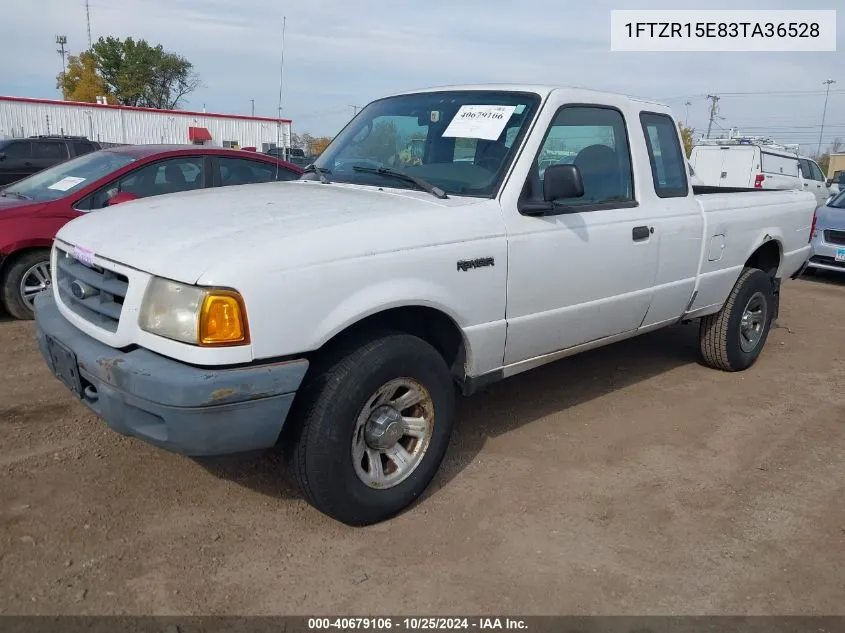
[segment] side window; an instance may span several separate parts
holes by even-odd
[[[10,143],[4,148],[0,152],[6,155],[6,160],[11,161],[24,160],[31,157],[31,143],[28,141],[19,141]]]
[[[299,176],[282,167],[278,167],[274,164],[261,161],[237,158],[230,158],[220,157],[219,161],[221,181],[221,186],[226,186],[288,180],[293,180]]]
[[[640,118],[647,145],[652,172],[652,178],[656,194],[661,198],[686,197],[689,193],[687,180],[686,161],[682,150],[676,125],[673,119],[669,115],[641,112]]]
[[[44,141],[37,141],[33,143],[33,158],[39,159],[58,160],[62,160],[68,157],[66,144],[64,142]]]
[[[203,156],[186,156],[152,163],[133,171],[96,192],[92,198],[91,209],[99,209],[104,207],[110,198],[121,192],[131,193],[139,197],[148,197],[203,188],[204,184]]]
[[[817,181],[823,181],[825,180],[824,176],[819,167],[814,161],[809,161],[813,176],[811,177]]]
[[[83,155],[91,152],[95,150],[94,146],[90,143],[82,141],[74,141],[73,144],[74,154],[77,156]]]
[[[807,159],[799,159],[799,165],[802,177],[806,179],[813,179],[812,169]]]
[[[552,123],[537,158],[539,185],[538,193],[543,191],[543,178],[547,167],[559,164],[573,164],[579,168],[584,184],[584,196],[566,201],[571,206],[633,202],[632,167],[627,134],[623,115],[615,109],[593,106],[561,107]]]

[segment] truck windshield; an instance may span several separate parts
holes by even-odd
[[[81,189],[134,161],[132,157],[112,151],[95,151],[56,165],[9,185],[1,194],[42,202],[56,200]]]
[[[396,96],[379,100],[368,105],[345,127],[316,161],[317,168],[330,175],[331,181],[386,187],[419,189],[410,179],[404,180],[377,170],[381,168],[396,170],[425,181],[449,194],[483,197],[494,196],[537,110],[540,99],[538,94],[498,91],[444,91]],[[303,178],[316,178],[315,174],[308,174]]]

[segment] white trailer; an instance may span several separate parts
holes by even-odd
[[[225,147],[254,148],[259,151],[266,151],[274,147],[290,147],[291,120],[285,119],[176,110],[164,110],[115,105],[0,96],[0,138],[19,137],[49,134],[80,135],[105,145],[116,144],[199,144]]]

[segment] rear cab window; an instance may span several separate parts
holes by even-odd
[[[681,147],[676,125],[673,119],[669,115],[647,112],[640,112],[640,119],[648,151],[655,193],[661,198],[686,197],[689,193],[687,174],[687,163]]]

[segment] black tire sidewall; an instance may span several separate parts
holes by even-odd
[[[737,291],[728,321],[728,327],[726,335],[726,349],[730,366],[736,370],[746,369],[755,363],[765,346],[769,333],[774,314],[775,305],[772,280],[769,276],[762,271],[756,269],[751,275],[747,276]],[[753,295],[758,292],[762,292],[766,302],[766,315],[763,334],[753,350],[746,352],[742,349],[740,339],[740,327],[742,316],[746,306]]]
[[[329,514],[349,524],[368,524],[389,518],[414,502],[424,491],[436,473],[448,447],[453,419],[455,394],[453,382],[444,361],[433,347],[416,337],[401,334],[387,337],[378,341],[375,347],[360,354],[353,353],[358,371],[347,373],[341,381],[329,379],[324,385],[319,399],[329,398],[330,406],[318,407],[324,413],[309,421],[307,430],[309,450],[305,458],[305,466],[310,488],[319,506],[324,505]],[[353,434],[359,413],[376,390],[389,381],[402,376],[419,381],[428,391],[434,404],[434,429],[430,443],[422,460],[410,476],[398,485],[382,490],[370,488],[360,480],[354,470],[351,451]]]
[[[17,257],[7,264],[0,280],[0,297],[7,312],[12,316],[21,320],[28,320],[34,318],[34,313],[26,304],[20,294],[20,283],[25,272],[34,265],[40,262],[50,263],[50,251],[46,249],[40,249],[27,252]]]

